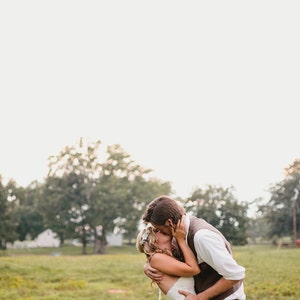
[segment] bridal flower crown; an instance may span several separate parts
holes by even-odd
[[[144,243],[148,241],[148,239],[150,232],[150,227],[152,226],[147,226],[145,229],[145,230],[142,235],[141,238],[142,245],[144,245]]]

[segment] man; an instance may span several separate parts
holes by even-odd
[[[202,219],[191,216],[186,216],[187,236],[187,240],[189,245],[197,259],[201,272],[194,277],[195,281],[196,296],[184,291],[179,291],[179,293],[185,296],[185,300],[207,300],[211,299],[216,300],[245,300],[246,298],[244,291],[243,280],[245,276],[245,268],[237,264],[233,257],[231,247],[229,243],[220,231]],[[178,222],[185,213],[185,209],[174,200],[166,196],[160,196],[152,201],[147,207],[143,215],[143,219],[144,223],[150,223],[164,234],[172,235],[172,227],[175,227]],[[160,281],[163,275],[159,272],[146,264],[144,267],[144,273],[149,277],[156,282]],[[173,253],[176,258],[181,259],[179,250],[174,239],[173,245],[174,245]]]

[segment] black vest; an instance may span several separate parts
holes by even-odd
[[[195,286],[195,290],[197,294],[203,292],[211,286],[215,284],[222,276],[208,264],[204,262],[199,264],[201,271],[198,275],[194,276]],[[197,254],[195,250],[194,241],[194,236],[197,231],[203,229],[207,229],[212,231],[220,235],[224,241],[227,250],[232,256],[232,251],[230,243],[226,239],[221,232],[211,225],[204,220],[191,216],[190,219],[190,225],[187,237],[188,244],[191,249],[197,258]],[[222,300],[226,298],[226,297],[230,295],[239,288],[243,280],[241,280],[232,287],[216,297],[212,298],[212,300]],[[176,246],[173,253],[176,258],[183,260],[183,258],[180,252]]]

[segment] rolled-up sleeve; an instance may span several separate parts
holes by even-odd
[[[195,249],[197,253],[197,258],[199,263],[205,262],[217,271],[221,275],[228,280],[239,280],[245,278],[245,268],[239,265],[237,262],[228,251],[222,238],[218,234],[206,229],[202,229],[197,232],[194,237],[194,241]]]

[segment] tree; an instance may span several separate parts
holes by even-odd
[[[45,229],[42,214],[38,211],[37,207],[40,200],[42,196],[42,184],[36,181],[34,181],[25,188],[21,187],[17,187],[14,183],[9,185],[10,189],[10,197],[14,199],[15,204],[14,218],[18,224],[16,230],[19,236],[19,240],[24,241],[28,235],[33,239],[40,233]]]
[[[137,164],[123,148],[118,144],[107,147],[107,158],[102,165],[102,172],[93,193],[92,198],[93,208],[91,211],[94,215],[95,240],[98,241],[95,245],[94,252],[101,253],[105,252],[106,240],[107,233],[118,229],[124,233],[130,239],[136,235],[139,221],[141,216],[141,211],[152,199],[157,192],[169,192],[170,188],[170,184],[166,182],[162,182],[158,180],[147,180],[146,175],[150,173],[151,169],[146,169]]]
[[[255,213],[249,220],[247,228],[247,232],[250,239],[253,244],[256,244],[257,240],[257,238],[267,238],[268,229],[269,225],[265,218],[263,216],[259,208],[263,206],[265,202],[265,198],[260,197],[255,199],[250,203],[248,203],[248,209],[251,208],[252,213]]]
[[[82,251],[83,255],[87,253],[87,245],[93,233],[92,221],[90,218],[91,214],[88,212],[91,208],[91,195],[97,179],[100,175],[101,166],[99,160],[99,153],[100,141],[94,141],[85,140],[81,138],[78,144],[66,147],[56,156],[49,157],[49,169],[48,176],[45,181],[43,201],[40,206],[45,215],[44,216],[48,226],[59,235],[62,245],[66,238],[80,238],[83,246]]]
[[[40,205],[40,210],[44,211],[45,224],[55,232],[56,232],[61,242],[62,246],[67,238],[72,239],[79,238],[81,241],[83,246],[82,251],[83,255],[87,253],[87,246],[90,236],[91,236],[90,229],[86,216],[87,204],[85,189],[84,177],[80,174],[73,173],[65,174],[61,177],[48,177],[45,183],[43,201]]]
[[[170,192],[170,183],[145,178],[152,171],[142,167],[133,160],[127,152],[119,145],[108,146],[104,156],[99,156],[100,141],[93,142],[80,139],[79,145],[64,148],[57,156],[49,157],[49,172],[44,185],[44,193],[40,207],[44,214],[46,224],[58,234],[62,242],[67,238],[79,237],[83,245],[83,254],[85,254],[87,242],[94,241],[94,253],[105,253],[107,234],[116,230],[120,230],[130,238],[135,235],[142,210],[149,201],[154,197],[156,192]]]
[[[147,204],[159,195],[165,195],[170,194],[171,190],[171,186],[169,182],[164,182],[156,178],[145,179],[143,176],[135,177],[135,180],[130,182],[130,187],[127,191],[126,199],[124,202],[124,207],[122,213],[123,217],[119,218],[116,224],[123,231],[124,237],[128,239],[128,243],[131,244],[134,239],[136,238],[139,225],[143,212],[145,209]]]
[[[140,221],[143,213],[149,203],[155,198],[160,195],[169,195],[171,192],[171,186],[170,182],[161,180],[157,178],[150,178],[149,180],[145,180],[135,181],[136,189],[133,189],[132,196],[134,210],[131,209],[127,215],[127,221],[124,227],[125,233],[125,237],[129,238],[129,242],[137,237],[137,232]]]
[[[0,249],[5,250],[8,242],[12,242],[16,239],[17,235],[16,232],[16,228],[17,224],[14,222],[13,217],[13,213],[14,205],[13,201],[14,199],[9,198],[9,191],[8,187],[4,185],[2,181],[3,181],[1,175],[0,178]]]
[[[185,205],[187,211],[198,217],[201,217],[221,231],[233,245],[245,245],[247,242],[247,238],[246,227],[248,220],[246,215],[247,211],[247,204],[239,203],[233,194],[233,187],[225,188],[218,186],[209,185],[206,189],[197,188],[188,199]]]
[[[269,225],[268,235],[269,239],[276,235],[277,237],[289,236],[293,237],[293,217],[298,221],[295,225],[295,230],[299,230],[300,224],[300,216],[299,201],[300,197],[299,193],[300,189],[300,159],[296,159],[292,164],[285,168],[285,176],[283,180],[271,186],[270,191],[271,195],[270,199],[266,205],[261,205],[260,210]],[[296,214],[293,216],[293,212]]]

